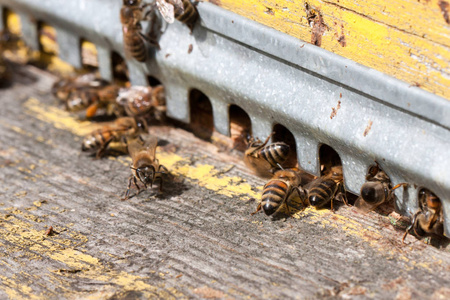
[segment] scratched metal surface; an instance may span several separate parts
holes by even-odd
[[[288,219],[272,220],[261,214],[249,216],[257,204],[248,198],[257,197],[264,182],[247,172],[237,156],[222,151],[182,130],[166,126],[151,128],[152,132],[169,142],[158,152],[162,161],[175,175],[174,181],[167,184],[164,194],[149,191],[127,201],[120,201],[130,172],[126,157],[96,160],[80,154],[80,138],[96,126],[63,112],[48,92],[55,77],[32,67],[17,67],[15,73],[15,84],[10,88],[0,91],[0,224],[0,298],[59,299],[123,299],[146,298],[180,299],[193,298],[220,299],[271,298],[395,298],[448,299],[450,294],[450,252],[444,248],[430,246],[412,237],[407,237],[407,245],[401,245],[402,226],[394,227],[394,217],[373,213],[364,216],[352,208],[340,207],[336,214],[308,209]],[[52,225],[59,234],[46,237],[43,232]]]

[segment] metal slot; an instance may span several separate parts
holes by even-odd
[[[251,126],[251,121],[249,116],[243,109],[236,105],[229,105],[229,113],[230,127],[229,131],[231,136],[233,140],[233,145],[234,149],[241,151],[245,151],[247,146],[246,142],[248,138],[252,133]]]
[[[166,88],[168,116],[186,123],[190,122],[190,90],[199,89],[211,102],[215,130],[226,135],[230,134],[229,105],[237,105],[250,116],[252,135],[262,138],[268,136],[276,124],[282,125],[294,136],[299,167],[313,174],[320,175],[319,145],[326,144],[333,148],[341,158],[347,191],[358,194],[368,168],[376,160],[391,178],[393,185],[403,182],[411,183],[407,189],[396,189],[397,206],[403,214],[412,215],[417,211],[418,186],[432,190],[443,202],[446,232],[450,231],[450,161],[447,154],[450,147],[450,102],[442,98],[292,37],[207,3],[199,3],[200,20],[192,31],[178,21],[166,28],[159,42],[161,50],[151,50],[152,57],[145,65],[127,59],[130,80],[134,84],[147,84],[147,76],[151,75],[159,79]],[[39,1],[31,0],[0,0],[0,4],[20,12],[22,16],[24,38],[31,45],[37,41],[35,20],[42,20],[57,28],[61,54],[76,51],[68,41],[78,41],[81,36],[95,43],[99,52],[100,73],[107,79],[111,74],[111,50],[123,54],[122,35],[119,13],[121,1],[92,0],[88,1],[66,0],[64,7],[56,0]],[[60,41],[60,31],[65,34],[64,42]],[[68,54],[64,58],[74,57]],[[76,66],[76,62],[68,61]]]
[[[190,121],[190,125],[195,135],[205,140],[210,140],[214,130],[213,112],[213,108],[210,101],[206,95],[200,91],[196,89],[192,89],[189,94],[189,99]]]
[[[284,164],[288,167],[296,167],[298,163],[297,158],[298,157],[296,143],[294,135],[287,128],[280,124],[275,124],[273,128],[273,135],[272,140],[275,142],[281,141],[289,145],[290,149],[289,154]]]

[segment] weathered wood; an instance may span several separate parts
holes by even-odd
[[[399,297],[403,299],[448,297],[450,292],[450,253],[445,249],[429,246],[409,235],[406,246],[401,244],[402,227],[394,227],[395,215],[387,216],[375,213],[364,215],[352,208],[341,206],[335,214],[325,210],[307,209],[291,218],[273,220],[262,214],[250,216],[257,203],[248,199],[257,196],[264,181],[247,172],[237,152],[219,151],[217,147],[194,137],[191,133],[168,126],[152,127],[150,131],[165,141],[158,153],[161,161],[175,176],[174,180],[166,182],[164,192],[159,194],[156,187],[126,201],[121,201],[130,173],[126,157],[95,160],[79,153],[81,136],[93,128],[92,124],[80,122],[58,108],[58,104],[48,93],[54,77],[32,67],[22,67],[16,71],[14,87],[0,91],[0,225],[0,298],[61,299],[86,298],[117,299],[152,298],[272,298],[339,298],[368,297],[382,299]],[[55,235],[44,234],[51,225]]]
[[[326,28],[319,30],[321,43],[320,47],[379,71],[448,99],[450,94],[449,64],[450,58],[450,27],[449,23],[450,7],[449,0],[395,0],[391,1],[377,0],[364,1],[350,0],[313,0],[303,1],[281,0],[207,0],[220,6],[243,16],[310,43],[317,39],[314,27],[308,22],[304,4],[307,3],[321,14]]]

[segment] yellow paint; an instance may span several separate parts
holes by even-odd
[[[43,104],[38,100],[34,98],[29,98],[24,104],[24,108],[28,110],[30,114],[38,119],[47,123],[52,123],[56,128],[70,131],[74,134],[81,136],[83,136],[98,128],[98,124],[97,126],[88,121],[80,121],[75,118],[68,112],[53,106]]]
[[[21,23],[21,21],[19,15],[12,12],[8,10],[6,10],[6,15],[5,20],[6,26],[9,30],[12,33],[16,35],[21,35],[22,28]]]
[[[83,62],[83,64],[98,67],[98,52],[96,47],[95,44],[85,40],[84,39],[81,43],[81,55]]]
[[[147,278],[121,271],[117,271],[102,264],[98,258],[79,250],[88,240],[85,236],[69,230],[60,235],[49,237],[44,237],[44,231],[34,229],[34,224],[30,223],[29,217],[26,222],[15,215],[25,216],[29,214],[12,208],[8,215],[0,215],[0,235],[7,244],[0,244],[2,248],[6,249],[6,255],[21,251],[22,257],[17,263],[24,263],[23,256],[30,260],[39,260],[43,256],[48,258],[55,262],[64,264],[66,268],[59,270],[51,269],[47,270],[43,269],[42,273],[53,282],[57,282],[58,288],[66,291],[66,295],[58,295],[64,298],[85,298],[93,295],[89,292],[75,292],[70,288],[74,276],[86,280],[93,280],[102,284],[109,290],[114,292],[133,291],[141,291],[145,298],[155,298],[174,299],[172,291],[178,297],[187,298],[173,287],[168,293],[164,286],[160,287],[151,285],[145,282]],[[48,299],[49,295],[36,295],[31,288],[18,279],[19,274],[29,278],[27,273],[17,274],[10,277],[0,275],[2,284],[0,288],[12,299]],[[76,273],[69,273],[65,271],[79,271]],[[70,238],[64,237],[69,234]],[[31,251],[22,250],[27,249]]]
[[[34,296],[32,288],[20,282],[18,282],[12,278],[9,278],[5,276],[0,275],[1,285],[0,289],[1,289],[8,295],[9,299],[22,299],[27,298],[33,300],[45,299],[44,297],[35,295]]]
[[[387,2],[383,0],[360,1],[348,0],[309,0],[309,4],[321,11],[324,21],[328,28],[322,39],[322,48],[402,80],[412,85],[419,85],[424,89],[450,100],[450,26],[445,22],[438,4],[438,0],[422,1],[412,0],[394,0]],[[311,28],[307,21],[303,1],[281,0],[221,0],[222,7],[307,42],[311,42]],[[345,36],[346,46],[342,46],[338,40],[341,36]]]

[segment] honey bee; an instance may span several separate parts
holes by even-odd
[[[268,141],[274,133],[272,133],[264,142],[264,143],[257,139],[250,138],[247,149],[244,154],[244,161],[247,166],[257,174],[264,177],[269,177],[272,175],[271,170],[278,168],[282,168],[282,163],[285,162],[288,156],[290,147],[286,144],[282,142],[277,142],[267,145]]]
[[[60,100],[66,102],[73,91],[81,89],[95,89],[100,88],[108,84],[107,82],[101,79],[97,78],[94,73],[89,73],[82,75],[78,76],[69,78],[64,78],[59,80],[53,84],[51,91],[54,96]]]
[[[84,138],[82,142],[82,151],[90,153],[96,153],[96,158],[100,158],[104,156],[106,151],[109,149],[109,145],[113,142],[119,142],[123,136],[131,136],[135,135],[140,131],[144,131],[146,128],[146,124],[138,122],[132,117],[124,117],[116,119],[112,125],[106,125],[99,129],[92,132],[86,136]],[[119,146],[114,148],[115,149],[121,148]]]
[[[156,115],[160,112],[163,114],[165,113],[165,98],[164,87],[161,85],[157,85],[159,86],[153,87],[133,86],[129,88],[120,89],[119,94],[117,100],[118,105],[122,107],[127,115],[135,117],[153,113],[157,119],[161,117]]]
[[[403,235],[402,242],[403,244],[407,235],[413,233],[416,237],[420,238],[429,236],[432,237],[442,237],[444,232],[443,221],[443,213],[441,200],[433,193],[426,189],[422,189],[419,193],[419,209],[414,215],[410,226],[406,230],[405,234]]]
[[[116,99],[119,92],[120,87],[116,85],[108,85],[103,87],[95,89],[89,88],[83,88],[74,90],[70,93],[66,102],[66,106],[67,110],[73,112],[77,112],[86,109],[86,117],[90,118],[96,115],[97,110],[101,108],[105,108],[108,115],[112,115],[115,111],[116,105]]]
[[[189,27],[192,32],[193,27],[198,18],[198,12],[194,4],[193,4],[188,0],[156,0],[156,4],[158,9],[165,20],[169,23],[173,23],[175,18]]]
[[[355,203],[355,207],[364,212],[368,212],[374,209],[383,203],[390,201],[394,196],[393,191],[402,186],[406,183],[401,183],[391,188],[391,184],[390,179],[386,173],[379,167],[377,162],[374,166],[370,167],[367,175],[366,176],[366,181],[363,185],[360,192],[361,196],[357,199]]]
[[[308,184],[304,187],[308,192],[308,198],[309,204],[317,208],[321,208],[331,202],[331,210],[334,211],[333,206],[333,201],[335,198],[342,201],[348,206],[343,183],[343,177],[342,166],[333,166],[327,175],[319,177]]]
[[[302,180],[301,174],[297,168],[292,168],[288,169],[284,169],[276,171],[272,179],[264,186],[261,201],[256,210],[250,215],[253,215],[263,209],[264,213],[269,216],[279,211],[279,210],[284,202],[290,215],[290,212],[287,203],[295,190],[305,206],[306,193],[301,186]]]
[[[160,165],[158,160],[155,156],[157,144],[157,138],[148,134],[141,134],[136,137],[127,141],[128,147],[128,151],[132,159],[131,169],[133,174],[130,176],[125,196],[123,200],[129,199],[129,193],[132,181],[133,181],[138,190],[138,194],[141,189],[138,184],[137,179],[143,184],[146,190],[149,184],[151,188],[157,178],[160,182],[160,186],[159,190],[162,191],[163,183],[163,174],[169,171],[162,165]]]
[[[142,32],[142,26],[140,22],[149,19],[151,9],[144,14],[144,8],[154,4],[145,4],[141,5],[142,0],[123,0],[123,5],[120,12],[120,16],[123,32],[123,40],[126,53],[129,54],[139,62],[145,62],[147,58],[147,49],[145,43],[146,41],[151,44],[160,48],[156,41],[151,41],[149,37],[145,36]]]
[[[192,31],[195,24],[199,16],[198,12],[194,4],[193,4],[188,0],[182,0],[184,9],[183,13],[179,13],[175,12],[175,16],[177,20],[183,23],[188,26],[188,28]]]

